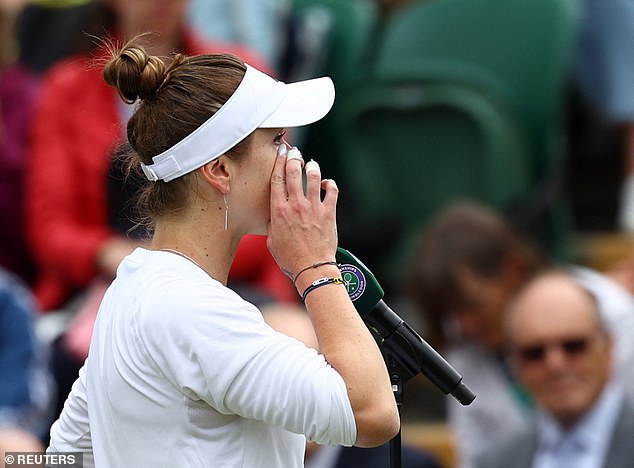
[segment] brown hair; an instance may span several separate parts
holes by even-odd
[[[110,60],[106,63],[103,74],[105,81],[116,89],[125,102],[132,103],[139,99],[140,103],[127,125],[127,135],[131,150],[124,155],[127,172],[140,173],[140,163],[152,164],[152,158],[168,149],[191,133],[218,111],[234,92],[245,74],[246,66],[239,58],[228,54],[212,54],[195,56],[175,55],[169,64],[159,57],[148,55],[143,47],[139,45],[137,36],[119,49],[109,46]],[[193,171],[168,183],[163,181],[145,182],[138,197],[137,208],[144,222],[151,225],[156,218],[177,213],[183,209],[194,187]],[[238,157],[245,152],[250,141],[248,137],[226,153],[231,156]]]
[[[467,201],[457,201],[432,219],[420,239],[413,257],[409,272],[407,289],[410,298],[422,314],[428,336],[433,345],[441,347],[447,345],[448,338],[446,321],[449,313],[463,301],[464,296],[457,278],[457,268],[465,266],[478,275],[485,278],[493,278],[502,274],[504,263],[509,256],[513,256],[520,261],[527,277],[530,277],[549,264],[536,246],[517,232],[496,212],[475,202]]]

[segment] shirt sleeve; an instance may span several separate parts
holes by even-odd
[[[259,311],[236,295],[230,300],[203,295],[191,296],[185,308],[182,303],[172,305],[179,310],[178,314],[153,314],[150,323],[144,323],[139,329],[145,332],[143,339],[147,350],[172,383],[192,398],[203,400],[222,414],[234,414],[284,428],[294,433],[305,434],[308,440],[330,445],[352,445],[356,439],[356,424],[343,378],[326,362],[325,358],[295,339],[274,331],[264,321]]]
[[[51,427],[49,447],[47,449],[47,453],[72,452],[83,452],[83,468],[94,468],[94,463],[91,434],[90,432],[86,390],[86,366],[84,365],[79,372],[79,376],[73,385],[70,394],[66,401],[62,412],[59,418]]]

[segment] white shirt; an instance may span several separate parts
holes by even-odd
[[[321,356],[298,341],[274,331],[264,322],[258,310],[189,261],[171,253],[138,249],[121,263],[115,280],[105,295],[96,320],[89,356],[60,418],[51,429],[51,451],[92,450],[96,467],[262,467],[302,467],[306,438],[327,445],[352,445],[356,438],[356,424],[343,379]]]
[[[306,460],[304,468],[331,468],[335,467],[343,449],[341,446],[320,446],[313,450],[315,450],[313,454]]]
[[[538,423],[540,437],[537,450],[533,462],[532,468],[559,468],[564,467],[587,468],[603,468],[606,455],[613,431],[618,419],[623,400],[623,393],[617,384],[608,385],[593,408],[576,426],[567,431],[561,428],[549,415],[540,411]]]

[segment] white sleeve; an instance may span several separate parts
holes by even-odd
[[[85,363],[80,370],[78,379],[74,383],[70,393],[66,401],[62,412],[58,420],[51,426],[50,437],[51,437],[47,453],[72,452],[83,452],[83,468],[94,468],[94,461],[92,449],[92,442],[89,424],[88,410],[86,394],[86,386]]]
[[[306,435],[307,439],[329,445],[353,445],[356,439],[356,424],[343,378],[315,350],[309,349],[302,343],[270,328],[255,307],[235,296],[233,300],[214,298],[190,297],[187,305],[173,304],[179,313],[156,314],[140,327],[147,352],[171,382],[192,398],[202,399],[222,414],[236,414],[245,418],[259,420],[295,433]],[[165,309],[166,303],[156,307]]]

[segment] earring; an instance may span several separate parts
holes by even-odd
[[[223,194],[223,198],[225,206],[225,218],[224,229],[225,231],[228,230],[229,209],[228,206],[226,195]]]

